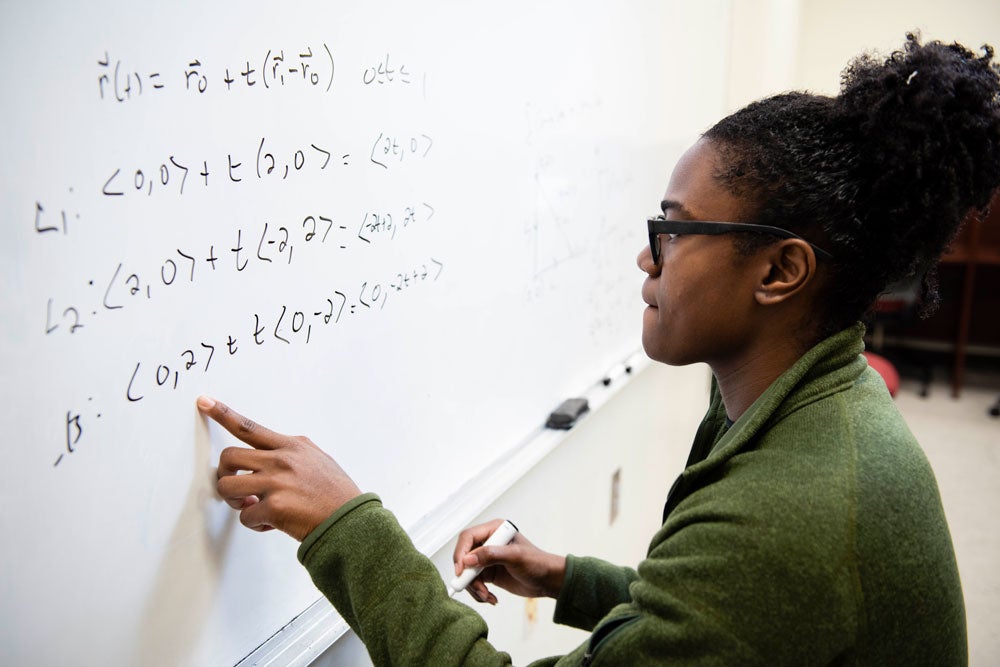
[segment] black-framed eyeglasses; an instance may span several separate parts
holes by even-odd
[[[777,227],[744,223],[709,221],[669,220],[662,216],[647,219],[651,253],[654,264],[659,264],[660,258],[659,235],[664,234],[683,234],[715,235],[738,232],[760,233],[778,237],[803,240],[811,246],[818,257],[828,260],[833,260],[833,256],[828,252],[809,242],[793,232]]]

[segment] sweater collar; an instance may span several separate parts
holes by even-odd
[[[691,461],[684,475],[698,475],[717,466],[744,448],[748,442],[791,413],[810,403],[849,388],[865,370],[867,363],[861,354],[864,350],[863,334],[865,330],[862,324],[858,323],[819,343],[807,352],[766,389],[763,393],[718,440],[704,459],[698,462]],[[721,425],[726,419],[725,408],[713,382],[713,400],[706,419]],[[708,447],[695,447],[705,452]]]

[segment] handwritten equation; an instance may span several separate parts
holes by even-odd
[[[269,181],[286,181],[293,177],[319,173],[331,173],[335,167],[346,168],[350,166],[352,153],[348,152],[337,155],[326,147],[311,141],[299,146],[282,149],[273,147],[265,135],[256,144],[251,163],[245,155],[227,152],[225,160],[213,158],[213,164],[222,164],[222,182],[232,185]],[[117,198],[160,195],[183,195],[195,188],[207,189],[216,182],[214,169],[206,158],[187,158],[171,154],[154,166],[114,166],[99,189],[103,197]],[[432,137],[423,133],[409,135],[380,132],[370,146],[368,163],[387,171],[403,162],[427,159],[434,142]],[[81,221],[81,213],[63,201],[55,206],[35,200],[32,216],[34,230],[40,234],[59,233],[68,236],[71,222]],[[75,193],[75,188],[68,187],[69,196]]]
[[[260,56],[235,58],[231,63],[214,64],[197,56],[165,68],[143,68],[105,51],[97,61],[97,86],[100,99],[110,102],[123,103],[145,96],[163,95],[175,89],[186,94],[203,95],[219,90],[226,92],[255,89],[277,91],[288,88],[306,88],[328,93],[333,91],[337,67],[333,52],[328,44],[324,42],[314,48],[308,44],[287,51],[283,48],[266,48]],[[355,71],[356,80],[364,86],[409,86],[415,79],[406,63],[395,61],[389,52],[375,62],[360,64]]]
[[[288,225],[264,222],[259,226],[259,232],[236,228],[233,243],[208,243],[207,247],[175,249],[166,253],[160,266],[144,270],[134,270],[121,262],[107,272],[111,276],[99,284],[105,285],[103,293],[89,308],[90,317],[97,317],[99,312],[121,310],[136,299],[152,300],[155,289],[174,288],[182,284],[193,284],[218,270],[245,271],[251,263],[292,265],[296,247],[325,246],[335,251],[347,251],[353,237],[369,244],[393,241],[398,230],[429,222],[435,213],[432,204],[423,202],[418,205],[405,206],[395,213],[391,211],[367,211],[361,214],[361,223],[352,237],[348,226],[335,220],[332,214],[310,213],[301,218],[301,223]],[[45,307],[45,335],[60,333],[74,334],[85,326],[87,308],[50,296]],[[87,280],[88,287],[99,287],[98,281]]]

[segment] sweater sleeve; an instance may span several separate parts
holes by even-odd
[[[441,577],[430,560],[418,552],[391,512],[383,508],[377,495],[365,494],[347,503],[313,531],[300,546],[298,556],[317,587],[330,601],[364,643],[375,665],[510,665],[510,657],[488,643],[486,622],[469,607],[449,597]]]
[[[630,601],[629,585],[639,577],[633,568],[617,566],[599,559],[568,555],[566,573],[563,587],[558,598],[554,615],[554,622],[589,631],[616,605]]]

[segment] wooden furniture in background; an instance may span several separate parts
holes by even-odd
[[[958,397],[964,384],[966,367],[970,350],[983,353],[1000,353],[1000,190],[993,198],[989,214],[980,220],[970,219],[942,258],[939,267],[941,302],[939,310],[930,318],[912,323],[900,329],[898,342],[903,345],[929,345],[932,349],[947,349],[951,356],[951,383],[953,396]]]

